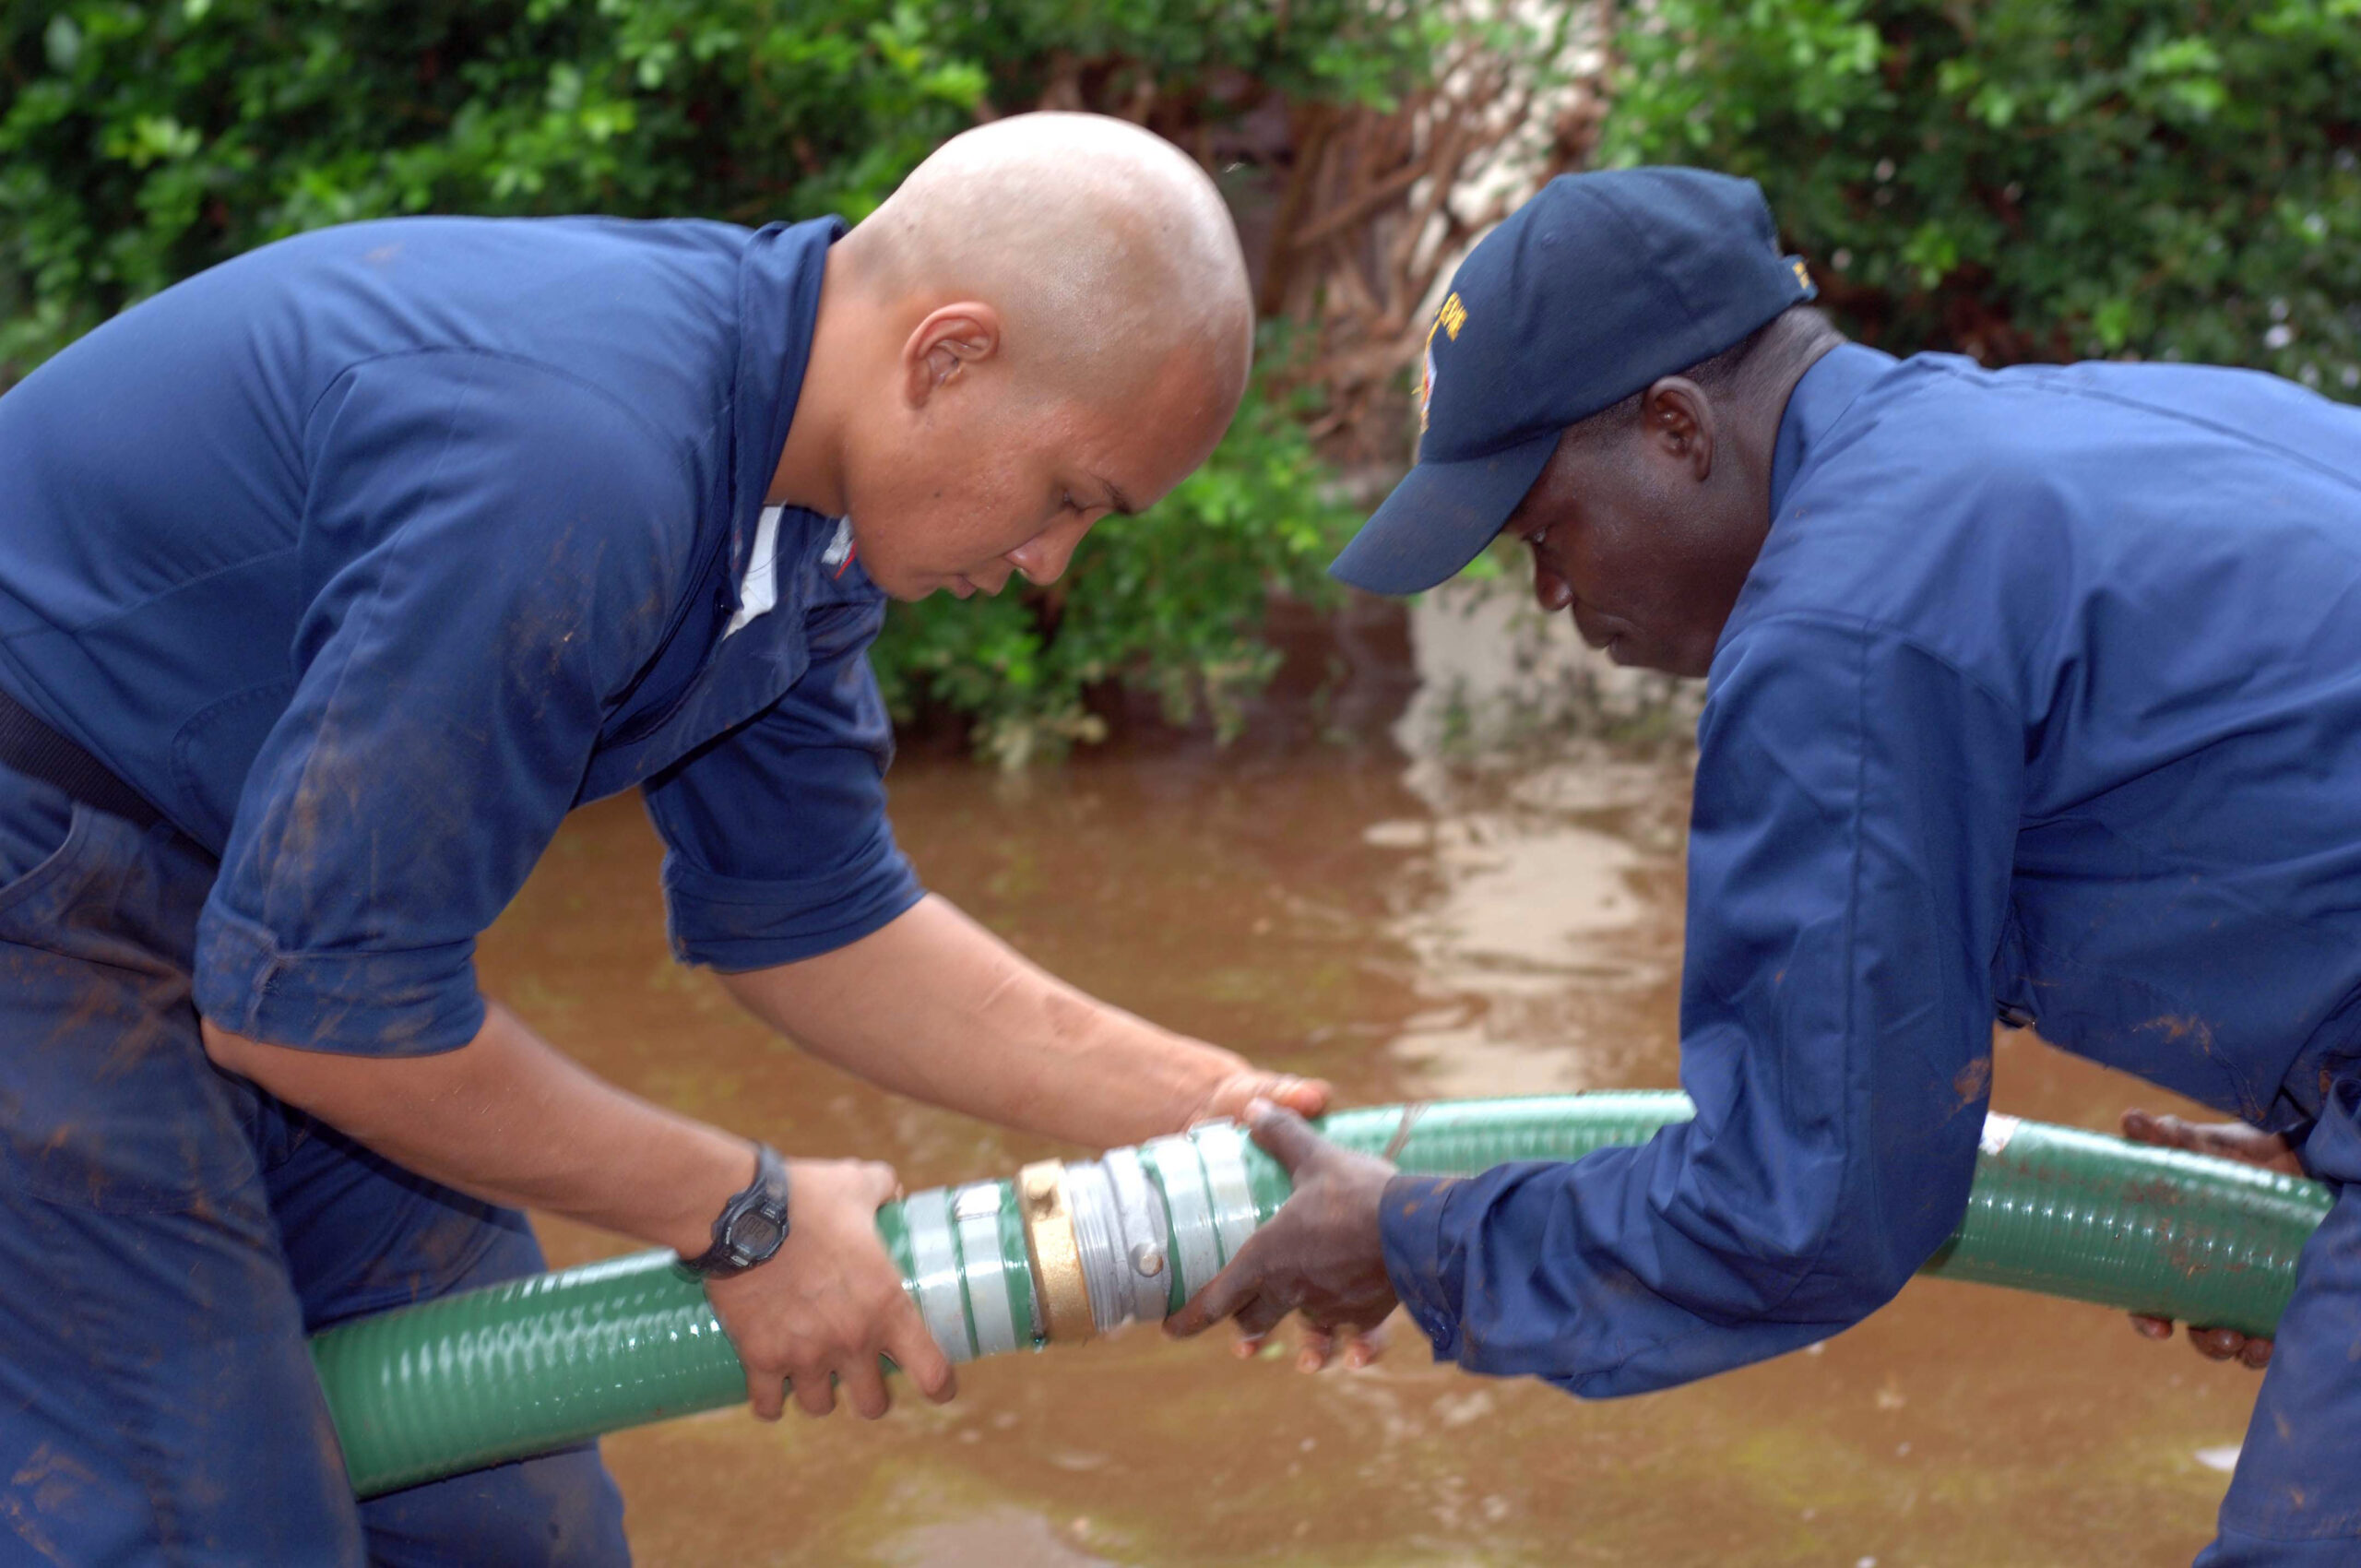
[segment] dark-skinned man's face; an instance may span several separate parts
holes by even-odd
[[[1636,419],[1614,415],[1611,429],[1571,431],[1503,529],[1535,552],[1536,600],[1545,613],[1571,612],[1583,638],[1619,664],[1702,677],[1767,530],[1767,477],[1749,473],[1727,438],[1726,417],[1703,390],[1683,377],[1667,377],[1648,388]]]

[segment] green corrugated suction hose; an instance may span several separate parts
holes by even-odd
[[[312,1348],[357,1493],[362,1497],[744,1398],[743,1372],[697,1283],[660,1253],[632,1256],[453,1297],[338,1326],[314,1337]],[[1925,1271],[2258,1334],[2271,1333],[2292,1291],[2296,1256],[2331,1201],[2320,1184],[2226,1162],[1997,1115],[1988,1119],[1965,1220]],[[1064,1260],[1028,1258],[1026,1199],[1010,1181],[920,1193],[880,1211],[879,1228],[931,1329],[955,1360],[1048,1342],[1059,1281],[1071,1277],[1087,1301],[1080,1335],[1168,1313],[1205,1282],[1287,1197],[1287,1174],[1226,1123],[1063,1168],[1059,1214],[1075,1241]],[[1600,1148],[1638,1144],[1691,1110],[1679,1093],[1624,1092],[1453,1102],[1336,1112],[1320,1125],[1330,1139],[1371,1154],[1389,1147],[1404,1170],[1466,1174],[1512,1160],[1573,1160]],[[1055,1336],[1077,1336],[1070,1315]]]

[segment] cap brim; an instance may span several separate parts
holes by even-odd
[[[1422,462],[1414,467],[1332,564],[1328,573],[1336,579],[1374,593],[1398,595],[1423,591],[1451,578],[1475,559],[1497,535],[1546,467],[1562,434],[1552,430],[1493,455],[1453,462]]]

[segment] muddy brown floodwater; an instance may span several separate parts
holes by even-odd
[[[1301,1376],[1278,1353],[1240,1363],[1222,1343],[1171,1344],[1146,1328],[1088,1346],[968,1365],[951,1407],[904,1398],[884,1421],[789,1417],[768,1427],[734,1409],[608,1439],[641,1564],[1086,1565],[1625,1563],[1924,1568],[2186,1562],[2205,1539],[2252,1399],[2253,1375],[2137,1339],[2118,1313],[1983,1288],[1921,1280],[1866,1324],[1810,1350],[1679,1391],[1600,1404],[1437,1365],[1399,1319],[1393,1351],[1373,1369]],[[1674,745],[1579,744],[1472,776],[1334,736],[1231,749],[1134,743],[1013,783],[953,757],[906,758],[892,777],[896,828],[928,882],[1050,968],[1108,999],[1281,1068],[1332,1078],[1347,1101],[1674,1084],[1687,757]],[[486,984],[589,1066],[638,1092],[800,1154],[889,1159],[910,1188],[1011,1171],[1053,1146],[893,1099],[805,1057],[737,1013],[713,981],[666,959],[654,835],[633,798],[581,811],[481,950]],[[2018,1035],[1997,1046],[1995,1107],[2044,1120],[2106,1128],[2127,1103],[2182,1110],[2165,1097]],[[558,1265],[625,1249],[599,1233],[549,1221],[540,1229]]]

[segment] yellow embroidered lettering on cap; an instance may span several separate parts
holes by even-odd
[[[1437,329],[1443,330],[1448,339],[1454,340],[1465,324],[1468,314],[1458,294],[1454,291],[1447,296],[1439,309],[1425,339],[1418,402],[1420,434],[1427,432],[1429,415],[1435,381],[1435,365],[1431,340]]]

